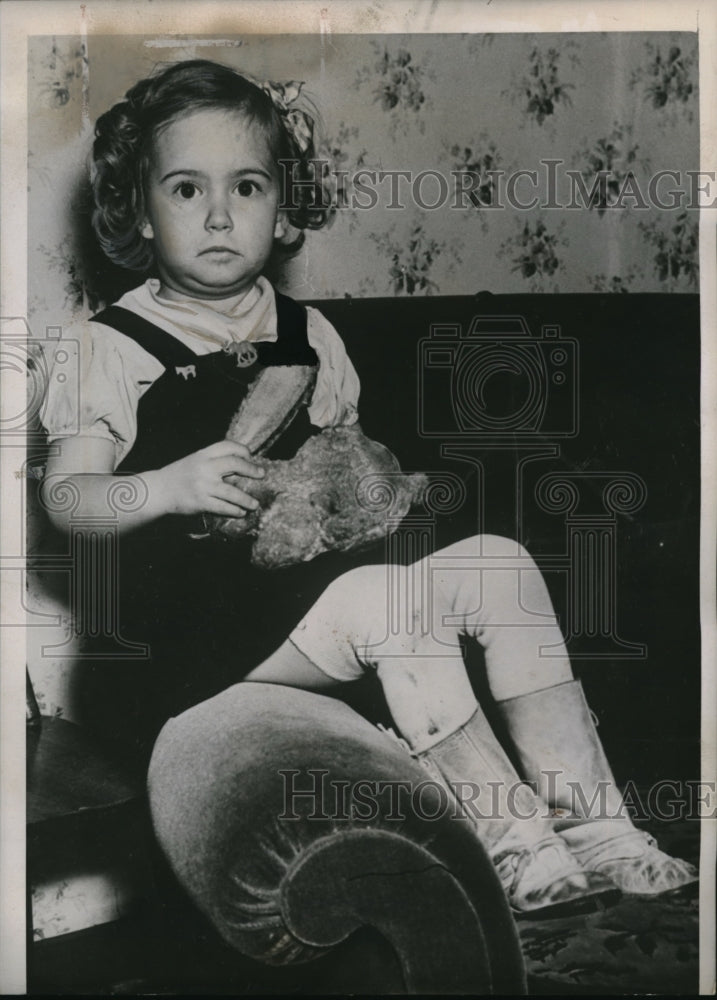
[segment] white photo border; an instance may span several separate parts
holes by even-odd
[[[27,41],[32,35],[91,34],[224,35],[327,32],[342,33],[604,32],[694,30],[699,36],[700,170],[717,170],[717,6],[710,1],[620,0],[537,2],[529,0],[502,0],[470,3],[447,0],[387,0],[375,5],[343,0],[242,0],[190,3],[185,0],[90,0],[82,4],[65,0],[1,0],[0,5],[0,54],[2,155],[0,216],[2,220],[0,316],[27,316]],[[0,448],[0,600],[6,625],[0,637],[0,995],[25,993],[26,902],[25,891],[25,724],[23,711],[25,649],[22,557],[23,519],[21,478],[14,473],[22,467],[23,448]],[[701,391],[702,437],[701,555],[702,688],[702,781],[716,780],[717,637],[715,572],[717,547],[717,208],[700,212]],[[700,909],[700,994],[715,993],[715,862],[717,834],[714,820],[702,823]],[[13,398],[23,387],[8,382],[2,371],[5,412],[15,412]]]

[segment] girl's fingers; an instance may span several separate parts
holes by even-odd
[[[223,483],[212,490],[212,497],[224,503],[231,504],[234,509],[234,514],[238,510],[244,512],[247,510],[256,510],[259,506],[259,502],[248,493],[240,488],[227,483]]]
[[[209,457],[218,458],[233,456],[243,458],[251,458],[251,454],[245,445],[227,440],[223,440],[207,447],[204,451]]]
[[[254,479],[260,479],[264,477],[264,469],[252,461],[238,456],[227,456],[215,460],[215,467],[218,474],[222,479],[228,475],[235,474]]]
[[[205,509],[204,513],[215,515],[240,518],[246,516],[247,510],[237,506],[233,503],[213,497]]]

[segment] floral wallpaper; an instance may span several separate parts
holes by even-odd
[[[393,136],[399,129],[406,135],[415,127],[421,134],[425,134],[427,119],[432,110],[432,102],[426,99],[426,89],[437,79],[430,67],[430,55],[424,57],[423,62],[413,61],[411,53],[407,48],[395,48],[372,40],[370,44],[375,60],[369,65],[364,65],[357,71],[355,85],[360,90],[370,89],[373,96],[373,104],[378,105],[382,112],[388,113],[388,130]]]
[[[569,38],[558,47],[547,47],[543,44],[533,45],[527,60],[529,69],[519,78],[514,75],[511,87],[503,92],[520,106],[522,114],[526,120],[542,125],[546,119],[556,113],[559,105],[571,107],[572,103],[569,92],[575,89],[575,83],[565,81],[560,67],[562,52],[567,51],[573,68],[578,69],[581,61],[575,51],[578,45],[574,40]]]
[[[696,83],[695,77],[697,60],[695,47],[687,46],[682,39],[680,44],[675,43],[661,47],[652,41],[645,42],[646,60],[634,70],[630,79],[630,88],[640,88],[655,110],[665,108],[675,117],[674,112],[678,109],[682,109],[688,121],[693,121],[695,113],[694,94]]]
[[[494,292],[695,291],[698,286],[697,212],[690,204],[690,172],[698,169],[697,35],[683,33],[594,33],[569,35],[246,36],[207,48],[197,37],[187,42],[140,37],[38,37],[30,41],[30,300],[39,321],[57,322],[58,312],[86,314],[137,281],[136,276],[119,273],[82,248],[90,218],[85,165],[95,118],[159,62],[200,56],[218,59],[266,80],[298,79],[320,116],[322,172],[335,209],[329,228],[310,235],[302,255],[290,264],[280,283],[298,298],[472,294],[484,288]],[[649,184],[660,171],[669,173],[655,190]]]

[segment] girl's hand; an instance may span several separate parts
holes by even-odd
[[[242,488],[227,481],[226,477],[236,475],[249,479],[261,479],[264,475],[264,469],[255,462],[246,446],[223,440],[162,468],[152,475],[152,487],[160,493],[159,501],[161,508],[168,513],[189,515],[199,513],[207,513],[226,516],[241,517],[258,507],[258,501]]]

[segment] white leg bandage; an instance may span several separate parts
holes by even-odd
[[[412,745],[425,748],[467,721],[477,705],[461,658],[460,635],[473,637],[484,647],[489,683],[495,697],[499,700],[572,679],[570,664],[543,577],[528,553],[513,541],[495,536],[475,536],[432,554],[408,566],[385,564],[356,568],[331,584],[289,638],[322,672],[339,681],[356,680],[368,669],[376,669],[396,724]]]

